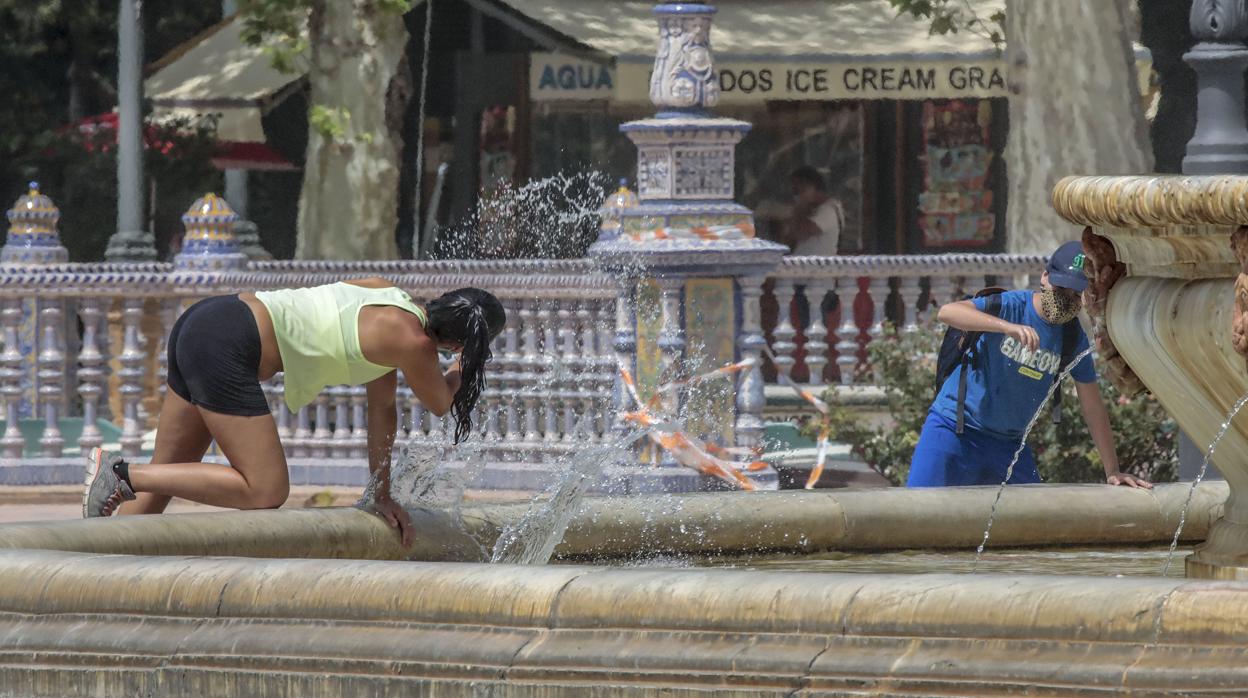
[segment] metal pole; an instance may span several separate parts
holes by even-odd
[[[142,0],[120,0],[118,27],[118,151],[117,190],[118,194],[117,229],[109,244],[105,257],[111,261],[150,261],[156,258],[153,235],[144,230],[144,189],[142,123],[142,75],[143,51]]]

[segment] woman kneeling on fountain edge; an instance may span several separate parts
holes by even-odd
[[[1083,271],[1083,251],[1079,241],[1063,243],[1049,259],[1041,281],[1043,291],[1019,290],[950,303],[939,308],[937,320],[966,333],[980,333],[963,361],[945,379],[927,417],[912,459],[907,487],[999,484],[1006,481],[1008,468],[1029,426],[1054,382],[1061,377],[1063,361],[1079,358],[1070,372],[1075,381],[1081,410],[1110,484],[1152,488],[1148,481],[1120,471],[1107,412],[1098,386],[1086,335],[1077,319],[1088,280]],[[1041,481],[1031,448],[1024,445],[1008,481],[1011,485]]]
[[[490,344],[505,325],[505,312],[496,297],[480,289],[466,288],[446,293],[422,308],[409,295],[382,278],[368,278],[309,288],[247,293],[203,299],[188,309],[173,326],[168,339],[168,390],[160,412],[152,463],[133,464],[99,448],[90,453],[83,505],[84,517],[163,512],[172,497],[222,507],[246,509],[281,507],[289,495],[289,473],[274,419],[260,383],[284,371],[285,402],[293,412],[312,402],[326,385],[367,385],[368,464],[377,484],[376,509],[400,534],[406,546],[411,540],[410,519],[389,494],[390,458],[397,425],[396,394],[398,368],[425,409],[441,417],[449,411],[455,419],[454,439],[457,443],[471,433],[471,414],[484,387],[484,368],[491,355]],[[230,466],[200,462],[214,439]],[[439,350],[460,354],[444,376],[439,364]]]

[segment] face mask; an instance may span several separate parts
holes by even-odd
[[[1079,294],[1066,291],[1059,291],[1055,289],[1046,289],[1041,292],[1041,313],[1047,321],[1053,324],[1064,324],[1077,316],[1081,308],[1081,299]]]

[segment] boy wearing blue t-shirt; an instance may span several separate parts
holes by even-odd
[[[907,487],[996,484],[1002,482],[1025,429],[1060,371],[1064,324],[1075,319],[1081,307],[1081,293],[1087,287],[1081,242],[1071,241],[1059,247],[1047,262],[1040,293],[1024,290],[1001,293],[999,314],[985,312],[988,298],[959,301],[940,307],[937,320],[966,332],[982,332],[973,351],[963,404],[964,429],[957,433],[958,389],[961,363],[946,380],[931,407],[912,460]],[[1104,466],[1108,484],[1152,488],[1148,481],[1120,471],[1108,417],[1097,383],[1091,355],[1085,357],[1071,370],[1084,418]],[[1025,446],[1009,480],[1010,484],[1040,482],[1031,448]],[[1077,326],[1078,337],[1073,358],[1089,347],[1085,333]]]

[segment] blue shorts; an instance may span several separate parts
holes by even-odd
[[[961,435],[956,434],[956,424],[933,412],[929,412],[913,456],[906,487],[956,486],[1000,484],[1005,478],[1008,465],[1018,445],[1018,440],[1006,440],[967,428]],[[1040,483],[1032,451],[1028,445],[1023,449],[1008,484]]]

